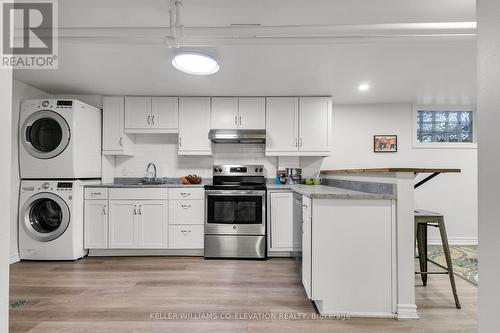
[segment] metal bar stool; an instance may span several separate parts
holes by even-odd
[[[427,274],[448,274],[450,281],[456,306],[459,310],[461,307],[457,293],[451,258],[444,221],[443,215],[438,213],[422,210],[415,210],[414,212],[415,230],[416,240],[418,251],[418,256],[420,268],[420,272],[416,272],[416,274],[420,274],[422,279],[423,285],[427,286]],[[427,272],[428,267],[427,262],[431,261],[427,255],[427,226],[431,226],[439,228],[440,235],[443,247],[447,267],[442,266],[432,261],[434,263],[443,268],[446,271],[436,272]]]

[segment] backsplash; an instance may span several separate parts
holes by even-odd
[[[135,143],[134,147],[135,155],[130,157],[126,156],[116,156],[115,173],[115,177],[143,177],[145,174],[146,166],[151,162],[157,166],[157,177],[178,177],[190,174],[196,174],[202,177],[206,178],[212,177],[212,164],[260,164],[264,165],[264,169],[265,177],[273,178],[278,164],[278,157],[264,157],[265,145],[237,144],[214,144],[214,156],[179,156],[177,144],[178,136],[174,134],[170,135],[143,135],[137,134],[135,137]]]

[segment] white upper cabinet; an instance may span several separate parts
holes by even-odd
[[[141,97],[131,96],[125,98],[125,131],[128,133],[178,133],[178,97]]]
[[[178,105],[178,97],[152,97],[151,110],[151,128],[158,130],[162,133],[178,133],[178,120],[179,116]]]
[[[332,102],[331,98],[306,97],[299,100],[299,150],[307,152],[316,152],[329,154],[331,148],[332,132]]]
[[[265,129],[265,98],[236,98],[214,97],[212,100],[212,123],[211,128],[216,129]]]
[[[330,155],[332,140],[332,101],[330,97],[281,98],[267,98],[266,107],[266,155],[271,156],[326,156]]]
[[[211,128],[218,129],[233,129],[238,128],[238,98],[225,98],[213,97],[212,100],[212,121]]]
[[[292,153],[298,152],[298,98],[280,97],[274,97],[266,99],[266,155],[294,155]]]
[[[239,109],[238,124],[239,128],[244,129],[265,129],[266,125],[265,112],[265,98],[239,98]]]
[[[208,137],[208,134],[211,127],[211,102],[209,97],[181,97],[179,100],[179,155],[212,155],[212,144]]]
[[[124,97],[120,96],[104,96],[103,101],[103,155],[131,155],[132,153],[133,142],[130,136],[124,133]]]
[[[125,99],[125,130],[128,132],[133,133],[135,129],[140,129],[149,128],[151,121],[151,97],[131,97],[127,96]]]

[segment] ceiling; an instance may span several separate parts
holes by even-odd
[[[359,38],[353,34],[348,38],[318,39],[314,38],[257,40],[236,43],[234,39],[221,43],[211,40],[204,49],[210,51],[220,60],[221,70],[214,75],[205,77],[192,76],[176,71],[170,64],[174,52],[163,43],[145,42],[130,39],[62,38],[59,44],[59,70],[15,70],[15,78],[52,93],[66,94],[195,95],[333,95],[335,103],[374,103],[403,102],[433,104],[471,104],[475,102],[476,53],[475,38],[468,36],[373,38]],[[226,27],[232,24],[259,24],[263,26],[294,26],[299,33],[304,25],[345,25],[403,23],[458,22],[475,21],[475,0],[352,0],[348,1],[330,0],[299,1],[295,0],[184,0],[182,15],[186,30],[197,27],[207,28]],[[152,0],[135,1],[129,0],[59,0],[59,25],[63,34],[75,27],[86,28],[121,27],[137,31],[137,27],[168,27],[168,1]],[[362,82],[369,82],[373,88],[367,93],[359,93],[356,86]]]

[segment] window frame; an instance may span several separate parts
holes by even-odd
[[[414,104],[412,112],[412,138],[413,148],[430,149],[428,148],[444,149],[442,148],[451,149],[476,149],[477,147],[476,115],[475,107],[471,105],[420,105]],[[451,112],[456,111],[461,111],[472,112],[472,142],[419,142],[417,138],[417,117],[418,111],[447,111]]]

